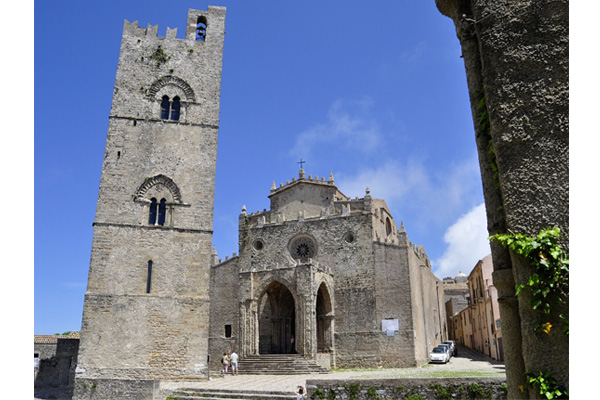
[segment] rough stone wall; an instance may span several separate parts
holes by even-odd
[[[476,136],[490,234],[513,232],[536,236],[541,230],[556,226],[561,229],[561,244],[568,254],[569,212],[568,128],[569,46],[569,4],[567,0],[500,2],[489,0],[436,0],[438,9],[454,21],[464,58],[475,130],[482,133]],[[562,321],[557,317],[550,320],[554,327],[550,335],[534,333],[533,328],[540,320],[527,301],[528,291],[523,291],[516,299],[514,291],[515,284],[523,283],[533,272],[526,261],[493,242],[494,284],[498,288],[509,398],[536,397],[534,392],[522,393],[517,387],[526,385],[525,372],[549,372],[564,388],[569,386],[568,337],[562,333]],[[488,117],[480,120],[483,110],[479,105],[484,97]],[[568,302],[555,313],[568,315]],[[479,122],[489,120],[489,130]]]
[[[245,208],[240,216],[239,256],[213,267],[211,278],[211,354],[221,354],[234,344],[243,356],[268,350],[259,342],[269,334],[270,320],[263,320],[261,307],[279,307],[265,302],[265,291],[275,282],[282,284],[290,293],[294,300],[296,345],[297,351],[314,360],[319,352],[328,351],[334,364],[339,367],[407,367],[427,364],[430,347],[440,343],[444,316],[443,293],[438,293],[440,282],[431,272],[429,261],[422,247],[410,243],[402,226],[399,231],[383,200],[371,198],[368,191],[365,198],[350,200],[341,195],[333,183],[332,176],[328,182],[305,179],[301,169],[300,180],[270,190],[273,210],[246,214]],[[292,245],[298,236],[309,238],[313,244],[313,253],[306,261],[297,258]],[[238,338],[227,340],[222,338],[223,325],[234,315],[240,319],[230,323],[239,330]],[[382,330],[382,320],[398,320],[398,329],[392,336]],[[224,291],[238,288],[239,313],[235,315],[233,298],[224,298]],[[315,309],[321,289],[325,303],[320,311]],[[321,321],[326,328],[317,328],[324,313],[330,315]],[[325,338],[316,336],[325,331]],[[318,350],[318,340],[322,341]]]
[[[159,381],[138,379],[134,380],[128,379],[91,379],[83,378],[77,380],[74,392],[74,398],[84,400],[113,400],[117,399],[138,400],[156,400],[159,392]]]
[[[379,332],[380,347],[379,352],[381,366],[388,367],[413,367],[419,365],[415,356],[415,333],[412,315],[412,304],[407,251],[407,246],[402,246],[385,244],[374,242],[373,247],[375,258],[375,269],[376,313],[375,318],[380,324],[379,328],[381,331],[381,321],[385,319],[398,319],[399,331],[394,332],[394,336],[387,336],[386,332]]]
[[[189,10],[185,39],[176,39],[176,30],[168,29],[166,37],[157,37],[158,26],[143,28],[125,21],[114,90],[95,220],[88,284],[84,306],[77,378],[114,378],[205,377],[207,372],[209,308],[209,288],[214,194],[225,11],[224,7],[209,7],[207,11]],[[164,96],[181,98],[180,119],[162,119],[161,103]],[[166,199],[166,217],[163,225],[148,223],[151,198]],[[206,17],[208,28],[205,42],[194,40],[198,16]]]
[[[39,354],[39,369],[35,377],[34,384],[35,397],[51,398],[50,396],[57,398],[64,396],[70,398],[73,392],[78,349],[79,347],[79,339],[67,338],[58,338],[55,343],[38,343],[34,344],[34,352]]]
[[[347,399],[364,400],[378,399],[383,400],[390,400],[414,398],[419,399],[494,399],[499,400],[507,399],[506,385],[504,379],[496,378],[438,378],[432,379],[419,378],[415,379],[404,379],[342,380],[307,380],[306,385],[309,399],[326,399],[343,400]]]
[[[239,269],[238,256],[226,261],[211,268],[210,285],[211,311],[210,309],[209,340],[210,368],[211,373],[220,371],[221,367],[220,360],[223,352],[235,350],[239,353],[239,302],[238,298],[240,285],[239,280]],[[225,335],[225,325],[231,325],[231,337],[227,338]]]

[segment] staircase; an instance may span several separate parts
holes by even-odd
[[[323,374],[331,372],[329,370],[318,365],[315,361],[307,359],[298,354],[270,354],[266,355],[259,355],[247,356],[239,361],[239,375],[287,375],[310,374],[319,373]]]
[[[221,400],[225,399],[230,400],[295,400],[296,396],[288,391],[262,391],[238,389],[207,389],[190,388],[186,389],[180,389],[174,392],[166,399],[179,400]]]

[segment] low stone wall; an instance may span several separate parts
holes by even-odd
[[[136,400],[156,400],[155,394],[158,393],[159,384],[158,380],[113,379],[112,379],[76,378],[75,384],[73,400],[115,400],[119,399]]]
[[[310,399],[343,400],[396,400],[401,399],[414,400],[437,399],[507,399],[506,378],[413,378],[411,379],[336,380],[307,380],[306,387]]]

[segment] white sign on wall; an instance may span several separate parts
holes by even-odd
[[[399,324],[397,319],[385,319],[383,320],[382,321],[382,331],[387,332],[391,332],[398,331],[399,329]]]

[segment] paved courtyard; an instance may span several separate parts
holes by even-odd
[[[206,382],[161,382],[161,389],[174,389],[179,387],[217,389],[237,389],[273,391],[288,391],[293,392],[297,385],[305,386],[307,380],[322,379],[378,379],[456,377],[505,377],[505,368],[504,363],[498,362],[478,352],[469,349],[459,348],[458,356],[452,358],[448,364],[428,364],[419,368],[340,371],[336,371],[329,374],[283,375],[241,375],[235,376],[227,375],[223,377],[219,374],[211,375],[211,379]],[[243,360],[240,360],[240,368],[243,368]]]

